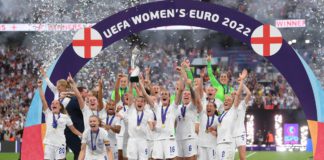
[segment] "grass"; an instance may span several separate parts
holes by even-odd
[[[258,152],[247,152],[247,160],[310,160],[312,156],[312,153],[310,152],[262,152],[256,151]],[[0,153],[0,159],[3,160],[18,160],[19,156],[19,154],[17,153]],[[72,160],[73,156],[73,154],[72,153],[68,153],[67,158],[67,160]],[[238,156],[236,153],[235,160],[238,160]]]

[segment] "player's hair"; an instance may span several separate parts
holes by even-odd
[[[79,90],[77,91],[81,92],[86,89],[86,87],[80,86],[76,88]]]
[[[102,123],[99,117],[100,116],[95,115],[91,115],[89,118],[89,119],[93,117],[94,117],[98,120],[99,124],[99,127],[102,127]]]
[[[208,102],[208,104],[212,104],[213,105],[215,109],[215,113],[214,114],[218,116],[217,106],[216,103],[212,102]]]
[[[66,88],[70,88],[70,86],[66,80],[65,79],[61,79],[57,81],[57,84],[64,86]]]
[[[61,108],[60,108],[59,112],[65,114],[67,114],[67,112],[63,104],[61,102],[59,103]]]

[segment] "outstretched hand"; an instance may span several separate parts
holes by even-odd
[[[42,80],[38,80],[37,85],[39,87],[43,86],[42,85]]]
[[[46,77],[46,73],[43,67],[40,67],[40,72],[42,76],[42,77]]]
[[[206,59],[208,61],[206,62],[211,62],[212,57],[210,56],[212,55],[208,55]]]
[[[70,73],[69,74],[69,75],[67,79],[67,82],[71,84],[75,84],[75,83]]]
[[[242,73],[240,73],[238,81],[242,81],[243,80],[247,77],[248,73],[249,72],[245,69],[243,69]]]

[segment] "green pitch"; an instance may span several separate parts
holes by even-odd
[[[247,160],[312,160],[312,153],[308,152],[261,152],[255,151],[257,152],[247,152]],[[0,159],[3,160],[18,160],[19,154],[11,153],[0,153]],[[67,158],[67,160],[72,160],[73,155],[72,153],[68,153]],[[237,154],[236,153],[235,160],[237,160],[239,159]]]

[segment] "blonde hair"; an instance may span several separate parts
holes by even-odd
[[[68,83],[65,79],[61,79],[57,81],[57,85],[61,85],[66,88],[70,88],[70,87]]]

